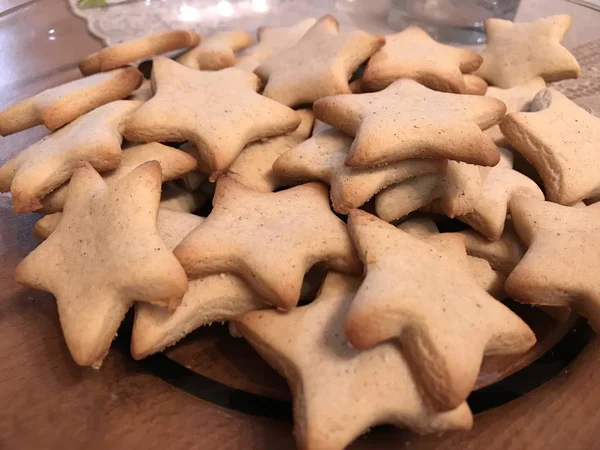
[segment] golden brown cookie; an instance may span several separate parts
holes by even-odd
[[[515,231],[511,221],[507,220],[502,233],[499,239],[491,242],[488,238],[473,230],[468,230],[460,232],[465,238],[465,245],[468,254],[477,257],[482,258],[489,262],[492,268],[507,276],[508,276],[522,258],[525,252],[525,248]]]
[[[473,210],[481,193],[482,181],[481,167],[449,160],[445,171],[437,175],[431,175],[414,178],[391,186],[380,192],[375,198],[375,211],[378,217],[389,222],[403,217],[413,211],[427,207],[434,202],[444,214],[451,218],[464,215]]]
[[[255,75],[236,68],[230,68],[215,72],[193,70],[164,57],[157,57],[154,61],[152,79],[155,92],[154,97],[143,105],[126,123],[125,132],[126,139],[136,142],[168,141],[181,142],[188,140],[196,147],[204,164],[210,170],[212,181],[229,166],[246,145],[251,142],[293,131],[300,124],[300,118],[293,110],[255,93],[259,86],[259,80]]]
[[[511,201],[512,219],[517,233],[528,249],[525,255],[510,274],[505,285],[506,292],[518,301],[529,304],[551,306],[570,307],[587,318],[593,329],[600,332],[600,287],[598,283],[597,270],[600,264],[600,202],[584,208],[568,207],[528,197],[520,196]]]
[[[188,290],[184,296],[179,307],[172,313],[158,306],[139,302],[135,308],[135,317],[131,341],[131,353],[135,359],[141,359],[172,345],[197,328],[218,321],[226,321],[248,312],[269,307],[239,278],[232,274],[218,274],[190,281]],[[194,229],[205,219],[188,213],[175,212],[161,209],[158,216],[157,228],[167,247],[172,250]]]
[[[500,122],[507,109],[501,101],[483,96],[460,95],[433,91],[412,80],[398,80],[382,91],[368,94],[338,95],[324,98],[315,102],[313,110],[316,118],[355,138],[345,164],[352,167],[371,167],[411,158],[445,158],[479,165],[494,166],[499,160],[499,153],[491,138],[482,131]]]
[[[244,54],[237,58],[236,67],[253,72],[259,65],[278,53],[288,49],[298,42],[312,26],[316,23],[316,19],[312,18],[307,18],[291,26],[277,27],[270,27],[264,26],[258,28],[257,33],[258,43],[252,47]]]
[[[321,18],[294,46],[273,56],[256,68],[255,72],[266,84],[263,94],[267,97],[289,106],[309,104],[320,98],[331,95],[351,93],[348,81],[356,69],[385,43],[385,38],[368,34],[362,31],[356,31],[339,34],[339,24],[332,16],[326,15]]]
[[[177,58],[177,62],[187,67],[198,70],[218,70],[233,66],[236,61],[235,52],[243,49],[249,46],[253,42],[251,37],[245,30],[233,30],[226,32],[218,33],[202,39],[198,45]]]
[[[487,83],[481,78],[475,75],[470,74],[466,74],[462,76],[466,87],[465,94],[476,95],[485,95],[488,89]]]
[[[472,416],[465,402],[449,412],[435,412],[423,397],[402,351],[396,343],[388,342],[368,350],[358,350],[349,346],[344,334],[344,320],[361,280],[333,272],[329,272],[317,298],[310,304],[285,313],[272,310],[252,312],[235,321],[236,328],[267,361],[287,379],[294,397],[294,432],[299,448],[341,450],[372,426],[383,423],[390,423],[400,427],[407,427],[419,433],[430,433],[453,429],[469,429],[472,424]]]
[[[233,273],[240,276],[260,295],[268,302],[282,309],[290,309],[296,306],[305,272],[316,263],[323,261],[329,268],[352,273],[360,272],[361,266],[346,230],[346,225],[331,212],[328,191],[322,183],[310,183],[274,193],[259,193],[240,184],[228,177],[224,176],[219,178],[213,202],[213,210],[205,221],[180,243],[174,252],[191,279],[219,273]]]
[[[488,41],[487,46],[482,53],[483,63],[475,74],[487,80],[492,84],[501,88],[510,88],[526,82],[537,76],[541,76],[547,81],[556,81],[568,78],[577,78],[580,74],[580,67],[575,58],[560,42],[570,27],[572,21],[571,16],[564,14],[546,17],[531,22],[521,23],[516,23],[506,20],[492,18],[485,21],[485,25]]]
[[[273,168],[274,162],[283,154],[295,146],[306,140],[311,134],[314,122],[314,116],[311,110],[306,109],[296,112],[301,118],[301,123],[296,130],[288,134],[271,138],[253,143],[244,148],[227,170],[228,176],[240,183],[255,190],[262,192],[272,192],[282,184],[282,179],[275,172]]]
[[[513,164],[512,153],[505,149],[501,149],[502,155],[502,162],[490,169],[485,176],[481,189],[481,193],[474,205],[473,210],[465,215],[457,217],[491,240],[499,240],[502,234],[507,215],[510,211],[509,207],[511,199],[519,195],[526,195],[537,199],[544,200],[544,194],[535,182],[512,168]]]
[[[14,273],[16,280],[26,286],[47,291],[55,295],[65,340],[73,358],[78,365],[100,367],[121,322],[134,300],[155,303],[173,310],[178,306],[187,288],[187,279],[181,266],[157,233],[156,226],[161,182],[160,165],[149,161],[109,187],[92,167],[88,164],[77,170],[72,178],[62,218],[55,231],[23,260]]]
[[[486,293],[462,267],[458,267],[455,259],[395,227],[363,211],[353,209],[349,218],[349,231],[366,268],[366,277],[354,299],[346,321],[345,332],[354,347],[365,350],[390,339],[398,339],[409,362],[425,393],[437,410],[453,409],[463,402],[473,388],[484,355],[521,354],[535,344],[535,335],[523,321],[505,306]]]
[[[197,166],[196,170],[185,175],[181,179],[179,183],[183,188],[190,192],[197,191],[208,178],[208,168],[203,166],[204,163],[201,158],[200,154],[194,145],[189,142],[186,142],[178,148],[187,153],[197,161]]]
[[[511,145],[518,151],[535,167],[543,182],[547,200],[565,205],[572,205],[581,200],[600,197],[600,180],[597,175],[600,165],[600,153],[597,146],[600,141],[600,119],[592,115],[553,89],[544,89],[537,94],[531,103],[530,112],[518,112],[507,114],[501,125],[501,130]]]
[[[20,102],[0,112],[0,135],[5,136],[42,124],[51,130],[55,130],[72,121],[86,113],[107,103],[125,98],[140,85],[143,78],[141,72],[132,67],[128,67],[76,80],[57,87],[46,90],[34,96]]]
[[[149,144],[133,145],[123,150],[119,166],[114,169],[103,172],[101,175],[105,182],[110,185],[115,181],[123,177],[142,164],[153,160],[158,161],[161,167],[162,181],[164,182],[179,178],[185,174],[193,170],[196,166],[196,160],[185,152],[157,143],[147,143]],[[69,183],[66,183],[61,186],[44,197],[41,201],[43,206],[42,211],[46,213],[62,211],[67,194]]]
[[[25,214],[43,207],[40,201],[44,196],[68,181],[73,173],[84,162],[89,162],[97,171],[104,171],[116,168],[121,160],[122,133],[125,121],[142,103],[137,101],[118,101],[107,104],[88,113],[61,129],[51,134],[19,153],[0,168],[0,191],[5,192],[10,190],[13,198],[13,211]]]
[[[362,86],[365,91],[378,91],[384,89],[397,79],[404,78],[412,79],[434,90],[464,94],[468,90],[462,73],[474,72],[481,64],[484,58],[470,50],[441,44],[432,39],[426,32],[417,26],[411,25],[399,33],[385,36],[386,44],[376,53],[369,60],[362,77]]]
[[[360,207],[379,191],[389,185],[403,181],[409,178],[437,173],[445,169],[446,165],[446,160],[419,160],[415,159],[400,161],[384,166],[372,168],[360,168],[348,167],[344,164],[353,140],[348,136],[332,128],[326,126],[319,131],[306,141],[298,145],[278,158],[273,165],[273,171],[281,178],[291,180],[316,180],[328,183],[331,187],[331,197],[334,210],[339,213],[346,214],[352,209]]]
[[[489,87],[485,95],[501,100],[507,106],[507,114],[515,112],[528,111],[530,107],[531,102],[537,93],[547,86],[542,77],[536,77],[524,83],[508,89],[503,89],[495,87]],[[497,145],[507,145],[506,140],[500,129],[499,124],[485,131],[492,138]]]
[[[173,30],[165,32],[157,33],[112,46],[90,55],[79,62],[79,66],[80,70],[83,75],[88,75],[100,72],[104,72],[118,68],[143,59],[150,58],[154,56],[197,45],[200,41],[199,35],[195,32],[183,30]]]
[[[505,275],[492,269],[490,263],[484,259],[476,256],[467,255],[466,247],[465,243],[466,239],[464,235],[460,233],[444,233],[440,234],[436,224],[433,220],[426,218],[412,218],[398,225],[397,228],[420,239],[435,248],[438,252],[443,253],[454,259],[457,265],[467,272],[476,281],[478,285],[495,298],[502,298],[504,294],[503,285],[506,279]]]

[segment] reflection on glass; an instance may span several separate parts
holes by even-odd
[[[179,16],[180,20],[185,21],[198,21],[202,13],[197,9],[186,4],[180,6],[179,12]]]
[[[273,5],[279,2],[276,0],[245,0],[235,1],[221,0],[217,2],[210,1],[204,2],[199,2],[206,7],[197,7],[186,4],[181,5],[179,9],[179,19],[188,22],[194,22],[207,21],[205,22],[218,21],[224,17],[241,17],[249,15],[265,13],[272,9]],[[147,4],[152,0],[144,0]]]
[[[259,13],[264,13],[268,11],[269,7],[267,3],[267,0],[252,0],[251,5],[252,10]]]
[[[231,3],[225,0],[221,0],[217,5],[217,10],[218,14],[223,15],[221,16],[229,17],[233,15],[235,11]]]

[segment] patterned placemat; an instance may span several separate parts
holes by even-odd
[[[352,14],[352,0],[152,0],[68,0],[73,12],[86,20],[89,31],[108,45],[114,44],[153,33],[177,28],[198,31],[202,36],[223,29],[241,28],[253,33],[261,25],[279,26],[293,24],[306,17],[318,17],[328,13],[335,15],[343,28],[349,29],[359,27],[371,32],[388,33],[392,32],[387,23],[387,19],[382,13],[389,5],[388,0],[370,0],[379,7],[369,9],[366,13]]]
[[[387,24],[384,12],[371,7],[368,13],[364,12],[360,14],[348,12],[348,5],[353,4],[350,0],[168,0],[68,0],[74,13],[86,20],[89,31],[108,45],[113,44],[156,32],[179,28],[198,31],[202,36],[222,29],[243,28],[253,33],[260,25],[278,26],[292,24],[305,17],[318,17],[326,13],[334,14],[345,29],[359,27],[371,32],[388,33],[392,31]],[[600,111],[600,90],[600,40],[581,45],[572,50],[583,69],[580,79],[566,80],[551,85],[590,110]],[[385,1],[373,0],[370,5],[379,5],[380,9],[385,8]]]
[[[552,84],[552,87],[560,91],[572,99],[600,95],[600,40],[581,45],[572,50],[572,52],[580,64],[582,69],[581,78],[565,80]]]

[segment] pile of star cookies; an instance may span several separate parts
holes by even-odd
[[[594,273],[600,264],[600,159],[600,121],[544,83],[580,75],[578,61],[559,43],[570,26],[570,16],[559,15],[523,24],[490,18],[486,23],[489,44],[482,54],[441,44],[415,26],[385,38],[360,31],[340,32],[335,18],[307,19],[290,27],[260,28],[256,45],[245,31],[237,30],[203,38],[189,31],[171,31],[102,49],[79,63],[84,78],[43,92],[0,112],[0,134],[7,135],[41,124],[53,132],[0,167],[0,189],[11,192],[15,213],[44,212],[33,232],[44,240],[15,270],[18,283],[54,293],[67,346],[77,364],[99,368],[129,307],[136,308],[130,352],[138,360],[172,345],[198,327],[225,320],[288,380],[294,399],[295,434],[300,448],[343,448],[375,424],[390,423],[422,433],[471,428],[473,419],[467,403],[485,355],[524,354],[537,340],[526,323],[500,301],[509,296],[532,305],[574,308],[600,330],[600,286]],[[329,270],[315,299],[298,307],[306,272],[317,264]],[[440,233],[435,223],[445,217],[465,222],[465,232]],[[148,82],[131,63],[153,57],[152,78]],[[194,214],[212,195],[212,211],[205,217]],[[180,50],[175,60],[160,55]]]

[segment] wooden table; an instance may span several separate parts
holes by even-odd
[[[13,267],[38,243],[30,234],[36,215],[15,215],[11,212],[10,197],[2,194],[0,203],[0,449],[29,448],[186,448],[294,448],[290,423],[241,414],[198,399],[174,388],[145,371],[124,352],[112,350],[100,371],[80,368],[73,363],[66,349],[60,329],[54,299],[49,295],[24,289],[12,280]],[[353,448],[392,448],[501,449],[598,448],[596,437],[600,428],[600,410],[597,398],[600,394],[600,345],[594,340],[569,368],[536,391],[477,417],[472,432],[422,437],[390,427],[360,438]],[[17,100],[77,77],[76,61],[97,49],[102,46],[87,33],[84,23],[73,15],[63,0],[0,0],[0,110]],[[568,12],[574,16],[574,28],[565,42],[570,46],[600,37],[599,15],[591,10],[561,1],[530,0],[523,3],[518,19],[525,20],[556,12]],[[0,164],[46,133],[42,126],[7,138],[0,138]],[[55,40],[49,39],[51,29],[55,30]]]

